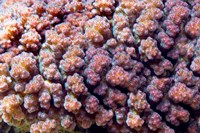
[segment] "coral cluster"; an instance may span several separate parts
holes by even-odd
[[[73,132],[95,132],[97,131],[115,133],[149,133],[153,132],[160,133],[200,133],[200,0],[0,0],[0,123],[0,131],[42,133]]]

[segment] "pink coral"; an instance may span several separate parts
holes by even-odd
[[[68,131],[73,131],[76,125],[77,124],[73,121],[73,117],[72,117],[68,115],[64,116],[64,117],[61,121],[61,126],[63,127]]]
[[[139,48],[139,52],[143,61],[147,62],[148,60],[159,59],[161,57],[161,53],[157,47],[157,43],[153,38],[149,37],[145,40],[143,40],[142,39],[141,44]]]
[[[137,113],[133,112],[129,112],[127,115],[127,119],[126,122],[129,127],[134,129],[138,131],[141,129],[143,124],[144,124],[144,120],[140,118],[140,117]]]
[[[50,107],[50,102],[51,98],[50,93],[46,90],[44,90],[40,92],[39,95],[39,100],[38,98],[40,105],[40,107],[45,109],[49,109]]]
[[[11,61],[11,69],[10,74],[14,79],[19,80],[25,80],[31,78],[31,76],[37,73],[38,72],[37,63],[35,57],[32,53],[28,53],[24,52],[14,57]]]
[[[68,111],[73,113],[77,113],[77,112],[81,107],[82,105],[74,96],[70,95],[72,96],[68,95],[65,97],[64,108]]]
[[[193,108],[195,109],[199,109],[200,105],[199,107],[199,102],[200,96],[199,92],[196,92],[196,91],[189,88],[184,84],[182,83],[178,83],[176,84],[169,90],[168,94],[171,99],[176,103],[181,102],[189,105]]]
[[[38,111],[39,107],[38,109],[38,100],[37,96],[33,95],[26,95],[24,98],[24,106],[27,110],[29,113],[34,113],[32,112]]]
[[[103,17],[98,16],[94,17],[94,18],[87,21],[85,27],[85,35],[89,42],[90,42],[95,45],[95,43],[101,43],[105,41],[105,39],[109,38],[111,35],[110,25],[106,17]]]
[[[139,91],[135,94],[131,93],[128,100],[128,105],[129,107],[133,107],[135,111],[136,110],[138,112],[143,112],[148,111],[150,106],[146,99],[146,94],[140,91]]]
[[[96,85],[101,79],[101,75],[103,75],[109,67],[109,66],[111,63],[111,58],[109,57],[109,53],[103,49],[99,48],[95,49],[94,47],[90,47],[86,53],[86,58],[89,62],[90,61],[87,68],[85,69],[84,74],[85,74],[87,78],[87,82],[92,85]]]
[[[90,128],[93,123],[93,121],[91,119],[90,115],[89,115],[83,110],[79,110],[81,111],[77,114],[76,115],[77,124],[83,128],[85,129]]]
[[[158,113],[154,112],[153,111],[149,117],[148,115],[148,121],[147,119],[148,126],[151,130],[155,131],[159,129],[160,129],[161,123],[162,118],[161,117]]]
[[[41,44],[40,42],[42,38],[41,37],[39,33],[35,30],[31,30],[23,34],[20,40],[19,41],[26,47],[24,48],[30,49],[34,51],[37,51],[39,48]]]
[[[154,7],[150,8],[147,8],[141,12],[141,14],[136,20],[136,22],[138,23],[134,24],[134,32],[138,34],[140,36],[145,36],[149,34],[149,32],[153,32],[158,28],[158,24],[157,24],[156,20],[158,20],[163,16],[163,12],[158,8]]]
[[[1,102],[1,106],[2,118],[5,122],[10,124],[11,125],[22,127],[24,123],[23,122],[25,118],[25,114],[22,112],[22,108],[19,106],[22,105],[23,101],[23,99],[18,95],[13,94],[5,97],[4,97],[2,101]]]
[[[83,57],[85,56],[85,55],[82,49],[78,46],[71,46],[71,48],[70,46],[64,55],[63,54],[63,58],[60,62],[59,68],[64,72],[62,73],[66,73],[68,76],[68,73],[76,72],[77,71],[81,68],[83,67],[84,63]]]
[[[117,105],[122,106],[124,106],[126,102],[127,96],[123,93],[116,89],[109,89],[106,96],[105,96],[103,100],[104,104],[108,106],[113,109],[117,108]]]
[[[192,90],[189,89],[189,87],[188,89],[186,85],[181,83],[177,83],[176,85],[172,87],[169,91],[169,97],[176,102],[187,102],[189,98],[190,99],[191,99],[193,95]]]
[[[116,86],[122,86],[122,87],[127,85],[131,79],[131,75],[127,72],[121,67],[117,66],[115,66],[107,73],[106,78],[106,79],[111,85]]]
[[[191,19],[187,24],[185,28],[186,32],[192,37],[198,37],[200,33],[199,31],[200,29],[200,19],[196,17],[195,17]]]
[[[99,132],[124,133],[135,132],[148,133],[155,132],[159,133],[192,132],[199,132],[200,88],[200,43],[199,34],[200,0],[97,0],[0,0],[0,121],[0,132],[12,132],[16,131],[21,132],[43,133],[72,132]]]
[[[82,77],[76,73],[73,75],[68,77],[67,80],[66,85],[65,83],[66,90],[71,91],[73,94],[78,95],[83,94],[87,92],[87,89],[83,82],[83,77]]]
[[[39,61],[40,59],[40,71],[46,79],[51,80],[57,80],[61,79],[61,75],[56,64],[55,54],[50,51],[51,50],[46,49],[45,50],[41,50],[39,54],[40,54]]]
[[[52,132],[56,132],[56,121],[52,119],[53,120],[47,119],[49,120],[41,121],[40,121],[31,125],[30,129],[31,133],[36,133],[41,132],[39,133]]]
[[[9,77],[8,66],[6,63],[0,63],[0,93],[2,93],[7,91],[12,87],[11,82],[12,84],[12,80],[10,76]]]
[[[132,33],[130,27],[129,29],[129,25],[128,21],[129,21],[127,16],[121,13],[115,13],[114,15],[114,19],[113,23],[114,27],[114,35],[120,43],[121,42],[125,42],[130,43],[130,44],[134,42],[135,40]]]
[[[193,61],[192,62],[191,67],[190,65],[191,70],[197,73],[200,73],[199,62],[200,64],[200,57],[195,57]]]
[[[173,46],[174,42],[173,38],[169,37],[165,32],[160,32],[159,31],[158,38],[161,42],[160,46],[161,44],[161,48],[162,47],[165,49],[169,49]]]
[[[3,22],[0,34],[0,39],[1,47],[6,48],[6,49],[12,47],[13,43],[12,45],[12,40],[13,40],[19,35],[20,35],[23,30],[23,27],[21,23],[15,19],[7,18],[9,19],[5,19]]]
[[[187,122],[189,119],[189,112],[183,108],[179,106],[171,106],[170,110],[168,114],[166,116],[167,121],[168,121],[174,125],[177,126],[182,122]]]
[[[103,0],[95,0],[95,2],[93,4],[97,9],[98,10],[101,12],[108,14],[111,14],[113,11],[115,7],[114,8],[115,0],[107,0],[109,1]]]
[[[99,101],[95,96],[91,95],[90,95],[86,98],[85,102],[84,107],[85,105],[85,109],[89,114],[93,114],[97,112],[99,108]]]
[[[44,83],[43,79],[41,75],[38,75],[34,76],[32,80],[28,83],[26,84],[24,93],[27,94],[35,93],[39,92],[42,88],[44,84]]]
[[[104,109],[101,105],[96,115],[95,116],[95,120],[97,125],[99,126],[103,126],[107,124],[111,119],[113,117],[113,113],[112,110],[108,110]]]
[[[123,106],[122,108],[119,108],[115,110],[116,120],[118,124],[124,124],[125,123],[126,115],[126,110]]]

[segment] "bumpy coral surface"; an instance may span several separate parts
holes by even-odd
[[[98,132],[106,133],[200,133],[200,0],[0,0],[0,132],[6,133],[10,132],[53,133],[75,132],[90,133]]]

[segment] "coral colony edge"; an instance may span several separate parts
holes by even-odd
[[[0,0],[0,124],[0,133],[99,133],[200,133],[200,0]]]

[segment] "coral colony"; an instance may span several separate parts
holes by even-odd
[[[0,6],[0,112],[1,124],[0,128],[1,132],[20,132],[43,133],[86,132],[93,133],[95,129],[105,133],[200,133],[200,0],[2,0]]]

